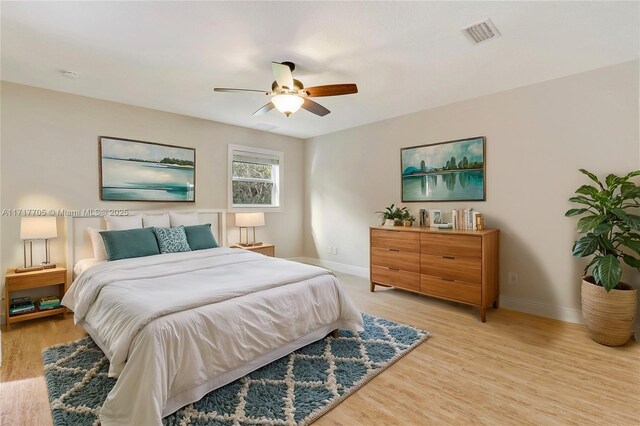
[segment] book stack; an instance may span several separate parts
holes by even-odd
[[[58,308],[61,306],[59,298],[56,296],[46,296],[39,299],[38,300],[38,306],[39,310],[48,310]]]
[[[10,316],[18,315],[23,314],[35,312],[35,306],[32,301],[31,297],[19,297],[11,299],[9,311]]]
[[[452,217],[453,229],[464,230],[480,230],[484,229],[484,219],[483,215],[479,212],[475,211],[472,208],[455,210],[452,210]]]

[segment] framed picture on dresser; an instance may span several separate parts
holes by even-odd
[[[102,136],[99,140],[99,171],[100,199],[108,201],[153,201],[176,202],[195,202],[196,166],[196,160],[195,149],[149,142]]]
[[[401,186],[402,202],[453,201],[484,201],[486,197],[485,172],[485,137],[480,136],[471,138],[418,146],[409,147],[401,149]]]

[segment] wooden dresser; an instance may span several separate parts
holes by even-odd
[[[498,260],[499,256],[499,229],[488,229],[480,231],[456,230],[443,230],[414,227],[370,227],[370,291],[374,291],[376,285],[391,286],[431,296],[467,304],[479,307],[482,322],[486,322],[486,309],[491,306],[498,308],[499,288]]]

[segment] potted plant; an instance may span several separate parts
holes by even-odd
[[[405,206],[401,208],[394,205],[396,204],[392,204],[384,209],[385,210],[374,212],[377,214],[379,214],[383,222],[381,223],[385,226],[402,226],[406,214],[410,214]]]
[[[412,227],[415,220],[415,216],[411,215],[411,213],[407,210],[405,210],[402,220],[403,220],[403,226],[406,227]]]
[[[582,206],[568,210],[564,216],[582,216],[577,223],[578,232],[581,236],[573,245],[573,255],[579,257],[592,257],[585,269],[585,275],[582,280],[581,293],[583,319],[586,327],[593,340],[604,345],[615,346],[624,345],[631,336],[636,313],[637,291],[627,284],[621,281],[622,275],[621,261],[633,268],[640,270],[640,216],[630,213],[640,207],[640,187],[630,180],[634,177],[640,175],[640,169],[621,177],[610,173],[602,182],[592,173],[580,168],[582,173],[598,185],[582,185],[569,200]]]

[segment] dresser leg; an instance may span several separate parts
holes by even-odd
[[[486,321],[486,309],[485,307],[481,307],[480,310],[480,314],[481,320],[484,324]]]
[[[499,298],[497,298],[493,303],[493,308],[498,309],[499,307]]]
[[[375,284],[372,282],[370,282],[370,292],[374,292],[375,288]]]

